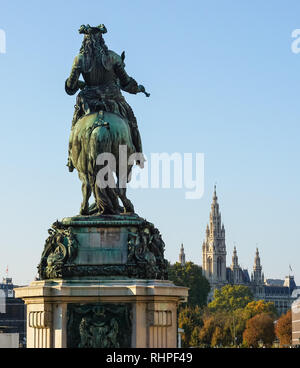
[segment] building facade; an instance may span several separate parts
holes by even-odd
[[[14,290],[15,284],[14,286],[11,278],[5,277],[0,285],[0,333],[5,334],[15,339],[15,335],[18,335],[19,343],[20,346],[25,345],[26,335],[26,308],[23,300],[15,297]]]
[[[294,301],[291,308],[292,312],[292,345],[296,345],[300,346],[300,298],[298,298],[298,299]]]
[[[273,280],[269,279],[265,280],[258,248],[256,248],[253,270],[250,277],[247,269],[242,269],[238,262],[237,250],[234,246],[231,265],[227,268],[226,259],[226,251],[225,228],[221,220],[221,213],[219,207],[218,199],[215,185],[209,218],[209,223],[206,229],[206,236],[202,246],[202,266],[203,274],[209,281],[211,288],[210,294],[208,296],[208,303],[213,299],[214,291],[228,284],[235,285],[244,285],[250,288],[254,296],[255,300],[264,300],[268,302],[273,302],[279,314],[285,313],[290,308],[294,298],[292,294],[297,287],[293,276],[288,276],[283,280]]]

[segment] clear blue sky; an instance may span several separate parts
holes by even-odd
[[[75,172],[71,174],[66,169],[67,145],[75,98],[65,94],[64,85],[74,58],[80,47],[82,38],[77,31],[81,24],[105,24],[108,30],[105,39],[108,47],[120,54],[125,49],[127,71],[152,94],[148,100],[144,95],[126,96],[138,119],[145,153],[158,152],[200,152],[205,154],[205,194],[200,200],[186,200],[183,190],[144,189],[129,191],[138,213],[152,222],[160,229],[166,244],[166,257],[172,262],[177,261],[180,244],[184,243],[187,259],[202,264],[201,248],[208,219],[214,183],[216,182],[222,216],[226,231],[228,266],[231,262],[233,246],[236,242],[240,264],[251,272],[257,245],[260,251],[264,274],[268,278],[282,278],[289,273],[289,263],[293,269],[296,281],[300,285],[299,167],[300,151],[299,139],[300,99],[300,55],[291,52],[291,32],[300,26],[300,1],[253,0],[183,1],[169,0],[91,1],[13,1],[1,3],[0,28],[6,31],[7,54],[0,54],[1,143],[0,148],[1,182],[1,230],[0,275],[4,276],[6,267],[16,283],[25,284],[34,278],[50,225],[57,219],[77,214],[81,200],[81,185]]]

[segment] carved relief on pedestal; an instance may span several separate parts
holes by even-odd
[[[108,276],[120,276],[141,279],[168,279],[167,262],[164,257],[165,244],[158,229],[151,223],[136,216],[118,221],[118,217],[111,216],[111,220],[103,220],[98,218],[93,220],[74,220],[72,226],[56,221],[48,231],[49,236],[46,242],[39,266],[39,278],[43,280],[57,278]],[[131,221],[134,225],[130,226]]]
[[[131,346],[131,304],[119,304],[94,303],[96,304],[68,304],[67,341],[67,347],[72,348],[123,348]]]

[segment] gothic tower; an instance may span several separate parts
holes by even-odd
[[[207,278],[210,283],[211,287],[211,293],[216,288],[222,287],[226,282],[226,255],[225,234],[225,230],[224,226],[221,222],[221,214],[219,210],[218,198],[216,192],[216,185],[214,188],[213,200],[211,205],[211,209],[209,221],[209,225],[207,225],[206,234],[206,238],[203,243],[202,250],[202,263],[203,275]]]
[[[238,264],[238,258],[236,248],[234,245],[234,249],[232,259],[232,263],[230,267],[232,271],[233,275],[233,284],[238,284],[240,280],[239,281],[239,277],[240,271],[239,273],[240,268]]]
[[[183,244],[181,244],[180,252],[179,257],[179,263],[183,266],[185,265],[186,259],[185,261],[185,256]]]
[[[234,245],[234,249],[232,259],[232,263],[230,267],[231,271],[232,271],[231,275],[230,282],[234,284],[243,284],[243,271],[239,264],[238,263],[238,259],[236,247]]]
[[[263,284],[264,282],[264,275],[262,272],[262,267],[260,262],[260,258],[258,248],[256,248],[256,253],[254,261],[253,271],[251,275],[251,282],[255,284]]]

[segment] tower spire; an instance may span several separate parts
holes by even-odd
[[[216,184],[214,184],[213,200],[213,201],[217,201],[218,197],[217,198],[216,188]]]
[[[186,262],[185,258],[185,254],[184,250],[183,243],[181,245],[179,257],[179,263],[183,266],[185,266],[185,262]]]
[[[264,281],[264,276],[262,272],[262,268],[260,258],[258,247],[256,249],[256,254],[255,254],[253,270],[252,277],[251,277],[254,283],[259,284],[263,283]]]
[[[236,247],[235,245],[234,248],[232,259],[232,266],[238,266],[238,259]]]
[[[226,256],[225,233],[225,229],[222,223],[217,194],[216,189],[216,185],[215,183],[213,193],[211,207],[209,218],[209,223],[206,229],[206,239],[202,247],[202,260],[203,258],[202,267],[204,276],[208,279],[211,285],[211,293],[216,288],[226,284]]]
[[[242,273],[241,268],[238,262],[238,259],[237,252],[235,244],[234,247],[232,259],[232,263],[230,267],[232,271],[232,280],[234,284],[238,284],[242,283]]]

